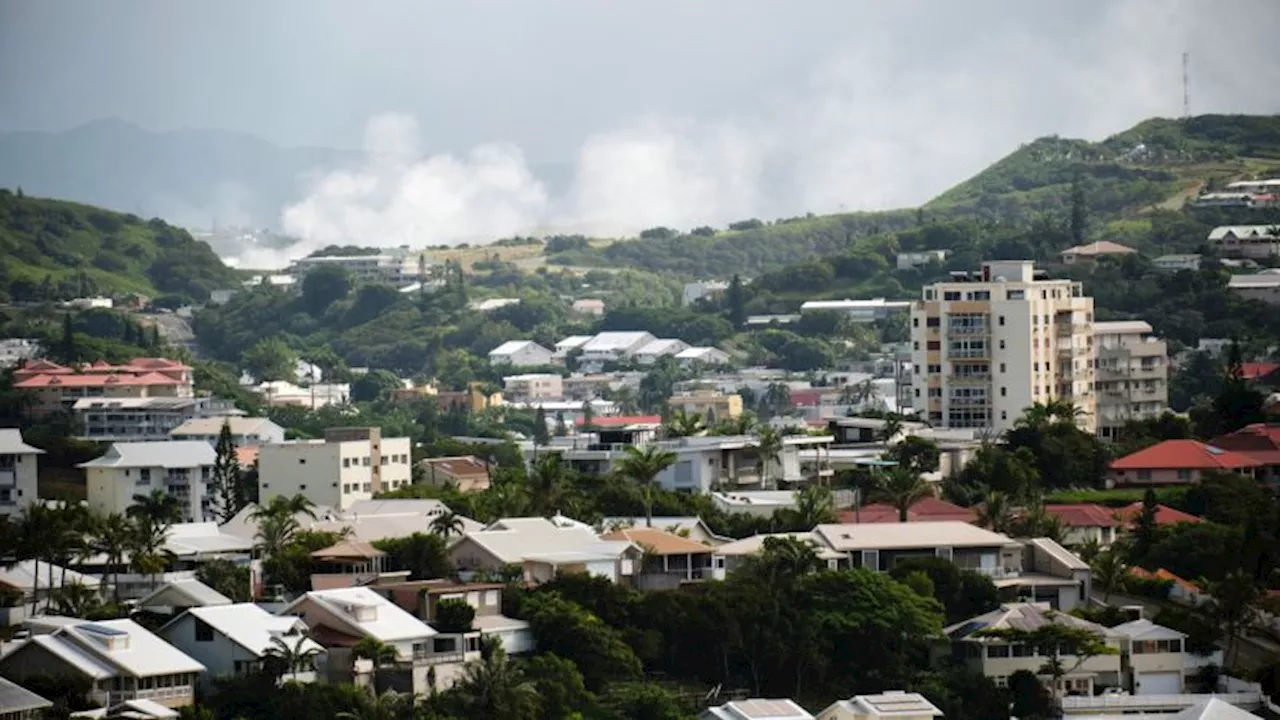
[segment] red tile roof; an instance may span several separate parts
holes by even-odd
[[[1046,511],[1056,516],[1068,527],[1118,527],[1123,524],[1115,515],[1115,511],[1096,504],[1086,503],[1079,504],[1050,504],[1045,506]]]
[[[1258,467],[1264,464],[1248,456],[1190,439],[1166,440],[1165,441],[1113,461],[1110,466],[1112,470],[1169,469],[1220,469],[1227,470]]]
[[[1212,445],[1245,455],[1268,465],[1280,465],[1280,424],[1254,423],[1229,434],[1217,437],[1210,441]]]
[[[805,389],[801,390],[792,390],[789,394],[790,403],[792,407],[809,406],[817,406],[821,404],[824,391],[819,389]]]
[[[659,425],[663,422],[660,415],[644,415],[642,416],[618,416],[596,417],[592,419],[592,427],[613,428],[635,425]],[[585,425],[585,419],[580,417],[576,421],[576,425],[581,426]]]
[[[137,375],[115,372],[102,374],[41,374],[28,377],[14,384],[14,388],[25,389],[129,386],[182,385],[180,381],[155,372],[147,372]]]
[[[1183,523],[1200,523],[1204,522],[1203,518],[1161,504],[1157,506],[1155,521],[1157,525],[1171,525]],[[1136,521],[1142,510],[1143,502],[1135,502],[1118,510],[1117,514],[1127,523],[1131,524]]]
[[[1138,566],[1134,566],[1129,569],[1130,574],[1137,577],[1149,580],[1158,580],[1169,581],[1188,590],[1199,592],[1200,588],[1195,584],[1180,577],[1164,568],[1160,568],[1154,573]]]
[[[486,462],[474,456],[473,455],[423,459],[422,464],[435,468],[444,473],[456,477],[488,476],[489,468]]]
[[[1246,380],[1259,380],[1271,374],[1280,368],[1280,363],[1260,362],[1247,362],[1241,364],[1241,377]]]
[[[972,509],[959,506],[934,497],[927,497],[918,501],[908,509],[908,522],[930,522],[947,521],[974,522],[978,516]],[[839,521],[843,523],[895,523],[900,521],[897,509],[882,503],[874,503],[863,507],[857,512],[849,510],[838,514]]]

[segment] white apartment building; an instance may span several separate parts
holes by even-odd
[[[1184,270],[1197,271],[1201,268],[1202,258],[1201,254],[1170,254],[1157,257],[1152,260],[1152,265],[1158,269],[1173,272]]]
[[[202,441],[162,441],[158,442],[116,442],[103,456],[77,466],[85,470],[88,507],[97,514],[125,513],[132,504],[134,495],[149,495],[154,489],[161,489],[181,500],[185,521],[204,521],[207,514],[209,487],[216,455],[212,445]]]
[[[263,505],[279,494],[288,497],[301,494],[316,505],[346,510],[357,502],[370,499],[378,493],[397,489],[411,484],[411,441],[408,437],[382,438],[380,428],[333,428],[326,431],[325,439],[289,441],[261,446],[259,454],[259,499]]]
[[[685,284],[682,295],[682,304],[687,307],[704,298],[712,298],[725,292],[729,286],[729,282],[712,280],[689,283]]]
[[[1051,280],[1030,261],[995,261],[983,263],[981,272],[953,272],[950,280],[927,286],[911,309],[912,375],[912,406],[935,427],[991,428],[1000,432],[1011,428],[1027,406],[1059,399],[1070,401],[1083,412],[1078,421],[1085,430],[1094,430],[1096,413],[1093,360],[1093,300],[1083,295],[1082,283],[1068,280]]]
[[[534,342],[527,340],[516,340],[503,343],[488,353],[488,359],[491,365],[505,364],[515,367],[533,367],[549,365],[553,363],[553,352]]]
[[[25,506],[37,500],[38,456],[45,451],[26,444],[19,429],[0,429],[0,518],[14,517],[23,513]]]
[[[22,338],[7,338],[0,341],[0,367],[13,367],[25,361],[36,357],[42,350],[41,343],[37,340]]]
[[[1096,374],[1097,432],[1102,438],[1113,439],[1126,421],[1157,417],[1168,409],[1168,355],[1166,342],[1153,336],[1151,324],[1141,321],[1094,322],[1094,338]]]
[[[168,435],[174,440],[202,440],[216,446],[224,425],[229,423],[232,440],[237,447],[254,447],[271,443],[285,442],[285,432],[283,428],[271,420],[263,417],[222,416],[191,419],[172,430]]]
[[[686,343],[678,339],[663,338],[654,340],[635,351],[634,356],[636,362],[647,365],[656,363],[662,357],[676,355],[691,347]]]
[[[206,397],[87,397],[76,400],[72,407],[80,432],[79,439],[101,442],[131,442],[162,441],[170,439],[172,431],[192,419],[242,414],[230,400]]]
[[[503,392],[504,400],[510,402],[522,402],[543,399],[558,399],[564,397],[563,377],[557,374],[545,373],[532,373],[503,377]]]
[[[404,254],[377,254],[379,255],[350,256],[308,257],[294,260],[292,270],[300,283],[309,272],[321,267],[336,266],[345,269],[356,283],[383,283],[395,286],[403,285],[418,279],[419,271],[416,264],[407,262]]]

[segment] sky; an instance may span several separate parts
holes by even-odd
[[[1275,0],[1074,0],[1070,3],[1022,0],[899,0],[891,3],[856,0],[652,0],[626,3],[595,0],[379,0],[370,4],[338,0],[186,1],[0,0],[0,130],[65,130],[95,118],[118,117],[155,130],[195,127],[245,131],[279,144],[365,149],[365,166],[322,176],[280,214],[285,229],[310,241],[444,242],[490,238],[539,227],[622,233],[657,224],[681,228],[736,219],[918,205],[1035,137],[1052,134],[1100,139],[1147,117],[1182,114],[1182,52],[1190,52],[1191,112],[1280,113],[1280,3]],[[559,188],[538,175],[546,164],[568,167],[570,182]]]

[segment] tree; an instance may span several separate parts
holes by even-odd
[[[909,435],[890,447],[886,455],[888,459],[897,462],[899,466],[919,475],[936,472],[940,465],[940,448],[934,440],[913,435]]]
[[[446,510],[435,517],[430,524],[429,528],[431,532],[440,536],[447,540],[450,536],[456,534],[461,536],[465,529],[465,524],[460,516],[450,510]]]
[[[173,524],[182,521],[184,514],[184,510],[179,499],[160,488],[155,488],[147,495],[135,494],[132,499],[133,503],[126,511],[127,515],[142,524],[155,528],[162,528],[166,529]]]
[[[902,579],[912,573],[923,573],[932,583],[934,597],[942,604],[945,614],[945,622],[951,624],[989,612],[999,607],[999,594],[991,579],[975,571],[959,569],[951,560],[935,557],[904,558],[893,565],[889,573],[894,579]]]
[[[1118,654],[1117,650],[1107,645],[1104,639],[1093,629],[1069,624],[1055,612],[1049,611],[1048,622],[1033,630],[1006,628],[977,631],[983,636],[999,638],[1011,643],[1016,643],[1032,647],[1039,656],[1045,658],[1044,662],[1038,673],[1052,678],[1052,690],[1055,701],[1066,693],[1061,679],[1074,672],[1090,659],[1097,656]]]
[[[1226,639],[1226,645],[1223,658],[1224,664],[1230,667],[1235,665],[1240,636],[1257,622],[1257,606],[1262,597],[1262,592],[1252,576],[1242,570],[1234,570],[1226,575],[1222,580],[1208,583],[1207,591],[1212,598],[1209,615],[1216,618]]]
[[[475,616],[475,609],[463,599],[442,599],[436,604],[434,626],[439,632],[448,633],[466,633],[472,631],[472,626]]]
[[[543,446],[549,445],[551,440],[550,432],[546,410],[540,405],[536,408],[534,417],[533,438],[536,445]]]
[[[682,408],[676,408],[671,412],[671,417],[664,425],[663,430],[667,438],[675,438],[692,437],[705,434],[706,430],[706,425],[701,414],[695,412],[691,413],[687,412]]]
[[[62,360],[67,363],[73,363],[80,359],[75,339],[72,317],[72,313],[68,312],[63,315],[62,337],[61,348]]]
[[[487,718],[510,718],[514,720],[533,719],[538,717],[539,704],[535,685],[525,678],[519,667],[509,660],[498,639],[490,637],[481,639],[481,659],[467,664],[453,689],[454,698],[462,717]]]
[[[371,402],[382,398],[401,387],[401,381],[394,373],[383,369],[375,369],[357,377],[351,385],[351,400],[359,402]]]
[[[835,522],[834,501],[833,496],[829,488],[814,485],[805,487],[796,493],[794,516],[798,527],[807,528],[812,528],[819,524]]]
[[[1134,561],[1141,562],[1145,559],[1155,545],[1159,528],[1157,524],[1157,516],[1159,505],[1154,489],[1148,487],[1144,494],[1141,510],[1135,519],[1131,533],[1132,543],[1131,550]]]
[[[560,510],[568,488],[567,469],[560,453],[548,453],[538,457],[527,480],[532,512],[542,516],[551,516]]]
[[[987,493],[985,501],[978,507],[978,524],[995,532],[1004,534],[1009,532],[1013,521],[1012,510],[1006,495],[1000,491],[991,491]]]
[[[523,664],[524,677],[533,683],[538,695],[542,718],[569,718],[593,705],[594,697],[585,687],[583,676],[574,663],[556,655],[539,653]]]
[[[378,674],[381,669],[395,663],[398,659],[398,653],[395,646],[382,641],[372,636],[365,636],[352,646],[352,653],[355,658],[368,660],[372,663],[371,684],[376,695],[378,686]]]
[[[248,349],[242,356],[242,365],[251,375],[260,381],[294,381],[298,362],[297,354],[279,338],[264,338]]]
[[[581,672],[588,690],[597,691],[609,682],[640,679],[642,672],[642,665],[632,648],[624,641],[622,633],[580,605],[567,599],[556,590],[529,595],[525,600],[523,611],[532,628],[539,653],[552,653],[573,662]],[[492,717],[488,715],[468,715],[465,717]]]
[[[898,511],[900,522],[907,522],[910,508],[918,501],[932,494],[932,489],[928,482],[910,470],[900,467],[892,467],[878,474],[871,495],[871,500],[888,503]]]
[[[306,311],[313,316],[317,317],[323,314],[333,303],[346,298],[352,287],[351,277],[346,269],[336,265],[324,265],[308,272],[303,280],[301,288],[301,298]]]
[[[766,488],[770,487],[771,471],[772,467],[778,463],[783,447],[783,440],[779,432],[770,425],[761,425],[756,430],[756,436],[753,444],[760,463],[760,472],[761,484]]]
[[[1078,246],[1084,244],[1088,235],[1088,207],[1085,184],[1080,171],[1077,170],[1073,175],[1071,187],[1070,230],[1073,244]]]
[[[594,428],[595,409],[593,404],[588,400],[583,402],[581,413],[582,418],[581,427],[584,432],[591,432]]]
[[[790,388],[783,382],[772,382],[766,388],[762,401],[763,407],[767,409],[770,417],[784,413],[791,408]]]
[[[894,412],[884,418],[883,424],[878,433],[880,442],[887,443],[892,442],[903,429],[903,422],[901,417]]]
[[[270,640],[271,644],[267,649],[265,654],[274,660],[281,670],[280,675],[288,674],[291,680],[296,680],[298,673],[311,672],[315,670],[315,658],[324,650],[306,634],[300,634],[290,642],[288,637],[283,637],[279,635],[271,635]]]
[[[728,317],[735,330],[743,330],[746,323],[746,298],[742,280],[738,274],[734,274],[726,291],[726,303],[728,307]]]
[[[619,476],[633,482],[643,490],[646,513],[646,525],[652,528],[653,504],[653,485],[658,475],[676,462],[678,458],[676,454],[655,445],[647,445],[642,448],[631,446],[626,447],[623,458],[617,467],[616,472]]]
[[[196,571],[196,576],[198,580],[236,603],[252,601],[251,573],[248,567],[237,565],[231,561],[219,558],[215,558],[200,564]]]
[[[983,488],[988,492],[998,491],[1010,498],[1017,499],[1024,498],[1039,485],[1040,473],[1036,466],[1036,457],[1029,448],[1012,449],[994,444],[982,444],[960,472],[954,483],[962,488]]]
[[[108,581],[112,588],[114,601],[119,603],[119,591],[116,577],[124,556],[130,546],[135,529],[133,525],[127,517],[118,513],[112,513],[104,517],[98,518],[94,524],[90,542],[93,549],[106,557],[105,569]]]
[[[1129,567],[1125,562],[1121,552],[1113,548],[1099,553],[1094,559],[1091,565],[1095,582],[1103,591],[1103,602],[1108,603],[1113,592],[1121,587],[1129,574]]]
[[[223,422],[215,449],[215,459],[209,489],[211,511],[219,523],[225,523],[237,514],[247,503],[240,490],[240,466],[229,417]]]

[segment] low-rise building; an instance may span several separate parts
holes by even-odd
[[[45,451],[25,443],[20,429],[0,429],[0,518],[16,517],[24,512],[25,507],[38,500],[38,458]]]
[[[711,390],[697,390],[692,392],[673,395],[668,400],[668,406],[689,413],[695,413],[701,415],[709,426],[720,420],[735,419],[741,416],[744,410],[741,396],[737,394],[726,394]]]
[[[46,712],[53,706],[52,702],[4,678],[0,678],[0,718],[7,720],[38,720],[47,717]]]
[[[498,573],[508,566],[521,566],[525,581],[533,583],[546,582],[566,573],[584,573],[618,582],[633,575],[641,552],[632,542],[601,540],[589,526],[563,519],[529,518],[506,518],[494,522],[482,530],[467,533],[449,548],[450,559],[460,572],[469,574],[478,571]]]
[[[977,513],[971,508],[962,507],[933,496],[928,496],[913,503],[907,510],[906,522],[956,522],[975,523],[978,519]],[[901,521],[901,515],[897,508],[885,503],[873,503],[850,510],[838,512],[837,517],[841,523],[896,523]]]
[[[457,645],[464,647],[477,647],[479,637],[496,637],[510,656],[532,652],[535,648],[534,637],[529,622],[503,616],[502,611],[502,594],[505,587],[502,583],[466,583],[443,579],[431,579],[418,581],[380,581],[370,587],[431,626],[439,633],[436,638],[450,633],[461,636]],[[438,608],[442,601],[464,601],[475,613],[470,631],[459,633],[441,624]]]
[[[699,347],[688,347],[675,354],[675,358],[684,368],[703,367],[712,367],[728,365],[731,361],[730,355],[718,348],[698,346]]]
[[[92,397],[77,399],[71,408],[80,429],[79,439],[101,442],[131,442],[162,441],[171,439],[171,431],[191,419],[215,416],[233,416],[241,414],[229,400],[207,397],[130,397],[112,398]]]
[[[530,373],[503,377],[503,394],[506,402],[526,402],[536,400],[544,400],[559,399],[564,397],[564,387],[562,375],[549,373]]]
[[[1045,506],[1045,511],[1059,519],[1064,529],[1063,544],[1072,547],[1094,542],[1105,549],[1115,542],[1125,523],[1118,518],[1114,510],[1090,503],[1050,504]]]
[[[563,362],[570,353],[581,348],[587,342],[591,340],[592,336],[586,335],[577,335],[567,337],[557,342],[554,347],[553,358],[554,362]]]
[[[687,306],[691,305],[704,298],[710,299],[720,296],[728,289],[728,282],[712,280],[695,282],[685,284],[682,294],[682,305]]]
[[[1270,269],[1254,274],[1246,274],[1232,275],[1227,285],[1230,289],[1246,299],[1256,300],[1270,304],[1280,304],[1280,269]]]
[[[614,530],[600,536],[602,540],[630,542],[644,551],[637,572],[633,573],[631,580],[639,590],[664,590],[677,588],[683,583],[703,580],[711,577],[713,547],[656,527],[631,527]]]
[[[279,425],[266,417],[225,416],[223,417],[206,417],[189,420],[170,431],[169,436],[175,440],[202,440],[216,446],[224,424],[229,425],[233,443],[238,447],[257,446],[285,441],[285,430]]]
[[[508,365],[514,367],[538,367],[553,364],[553,352],[535,342],[528,340],[514,340],[505,342],[492,350],[488,354],[488,359],[491,365]]]
[[[615,362],[630,358],[639,350],[657,339],[651,333],[640,331],[614,331],[599,333],[581,345],[581,362],[599,365],[608,362]]]
[[[16,367],[38,356],[42,350],[41,345],[38,340],[23,338],[7,338],[0,341],[0,368]]]
[[[947,260],[948,251],[944,249],[930,250],[910,252],[901,252],[897,254],[895,261],[897,270],[906,270],[935,263],[942,264]]]
[[[1219,226],[1210,231],[1208,238],[1210,245],[1216,248],[1220,254],[1229,257],[1259,259],[1266,259],[1280,254],[1280,235],[1276,235],[1276,225],[1244,225],[1242,226]]]
[[[1210,441],[1211,445],[1252,458],[1262,464],[1255,476],[1273,485],[1280,484],[1280,423],[1254,423],[1227,434],[1215,438]]]
[[[186,521],[203,521],[209,514],[209,487],[216,458],[214,448],[205,441],[169,441],[165,442],[116,442],[102,456],[77,466],[85,470],[88,507],[97,514],[125,513],[132,505],[134,495],[149,495],[153,490],[160,489],[179,500]]]
[[[901,691],[886,691],[875,695],[859,695],[846,700],[839,700],[817,714],[817,720],[875,720],[881,718],[892,718],[896,720],[931,720],[943,717],[942,711],[921,694]]]
[[[1086,265],[1095,263],[1098,258],[1106,256],[1119,257],[1136,253],[1135,249],[1118,243],[1102,240],[1069,248],[1059,253],[1064,265]]]
[[[883,298],[874,298],[863,300],[844,299],[840,300],[823,300],[807,301],[801,304],[801,313],[820,311],[833,311],[845,314],[854,322],[872,322],[884,320],[896,313],[904,313],[910,310],[911,301],[890,301]]]
[[[44,417],[57,412],[71,409],[75,402],[82,398],[121,398],[190,397],[194,396],[192,369],[183,363],[165,358],[139,358],[121,365],[113,365],[103,362],[77,367],[68,367],[46,360],[35,360],[13,371],[13,389],[29,392],[33,401],[29,410],[35,417]]]
[[[471,308],[480,312],[488,312],[502,308],[520,304],[521,300],[518,298],[490,298],[482,300],[476,301],[471,304]]]
[[[293,516],[299,527],[309,531],[330,532],[367,542],[374,542],[389,538],[403,538],[415,534],[425,534],[437,532],[433,525],[437,518],[450,512],[448,506],[436,499],[377,499],[354,502],[348,509],[320,506],[313,509],[315,518],[303,512]],[[223,532],[252,542],[257,538],[261,526],[254,514],[258,506],[250,504],[219,527]],[[457,516],[462,532],[483,529],[483,525],[469,518]],[[451,533],[459,534],[456,527]]]
[[[398,489],[411,484],[411,441],[408,437],[384,438],[379,428],[329,428],[323,439],[292,441],[263,445],[259,453],[259,498],[264,503],[278,495],[289,497],[301,494],[317,505],[346,509],[361,500],[368,500],[378,493]]]
[[[643,365],[655,364],[661,357],[675,356],[690,347],[688,344],[678,339],[661,338],[644,345],[634,352],[633,357],[635,361]]]
[[[462,456],[424,459],[419,462],[422,482],[435,487],[451,485],[464,493],[479,492],[489,488],[491,480],[491,469],[488,462],[474,456]]]
[[[1187,682],[1209,662],[1206,658],[1200,661],[1185,651],[1184,643],[1187,636],[1183,633],[1158,625],[1147,619],[1139,619],[1113,627],[1111,631],[1119,636],[1122,665],[1121,687],[1134,695],[1176,695],[1186,692]]]
[[[1197,484],[1206,472],[1217,471],[1234,472],[1252,476],[1267,466],[1263,463],[1249,456],[1191,439],[1177,439],[1164,441],[1117,459],[1111,463],[1107,480],[1108,485],[1114,487],[1180,485]]]
[[[322,267],[339,267],[346,271],[355,283],[379,283],[399,287],[414,281],[425,274],[419,267],[416,258],[410,262],[407,252],[389,252],[383,254],[363,255],[311,256],[294,260],[291,269],[298,281],[302,281],[311,272]]]
[[[1153,258],[1152,265],[1157,269],[1170,272],[1175,272],[1183,270],[1196,271],[1200,269],[1203,257],[1199,254],[1169,254]]]
[[[709,546],[719,546],[732,541],[732,539],[718,535],[698,516],[659,516],[648,518],[641,516],[631,517],[604,517],[596,528],[607,532],[636,527],[651,527],[660,529]]]
[[[579,314],[597,317],[603,316],[605,312],[605,304],[603,300],[594,298],[582,298],[574,301],[571,307],[572,311]]]
[[[171,645],[201,663],[209,671],[202,679],[202,687],[208,689],[214,678],[253,675],[259,674],[274,656],[282,661],[285,656],[308,658],[306,667],[285,668],[284,679],[302,682],[314,681],[316,674],[315,667],[324,665],[324,648],[307,634],[308,627],[300,618],[290,615],[273,615],[254,603],[239,603],[192,607],[159,629],[157,634]]]
[[[157,614],[175,616],[192,608],[233,605],[233,601],[194,577],[169,580],[137,601],[137,607]],[[247,584],[244,589],[247,593],[253,589]]]
[[[814,720],[813,716],[793,701],[789,699],[748,699],[727,702],[717,707],[709,707],[699,716],[699,720]]]

